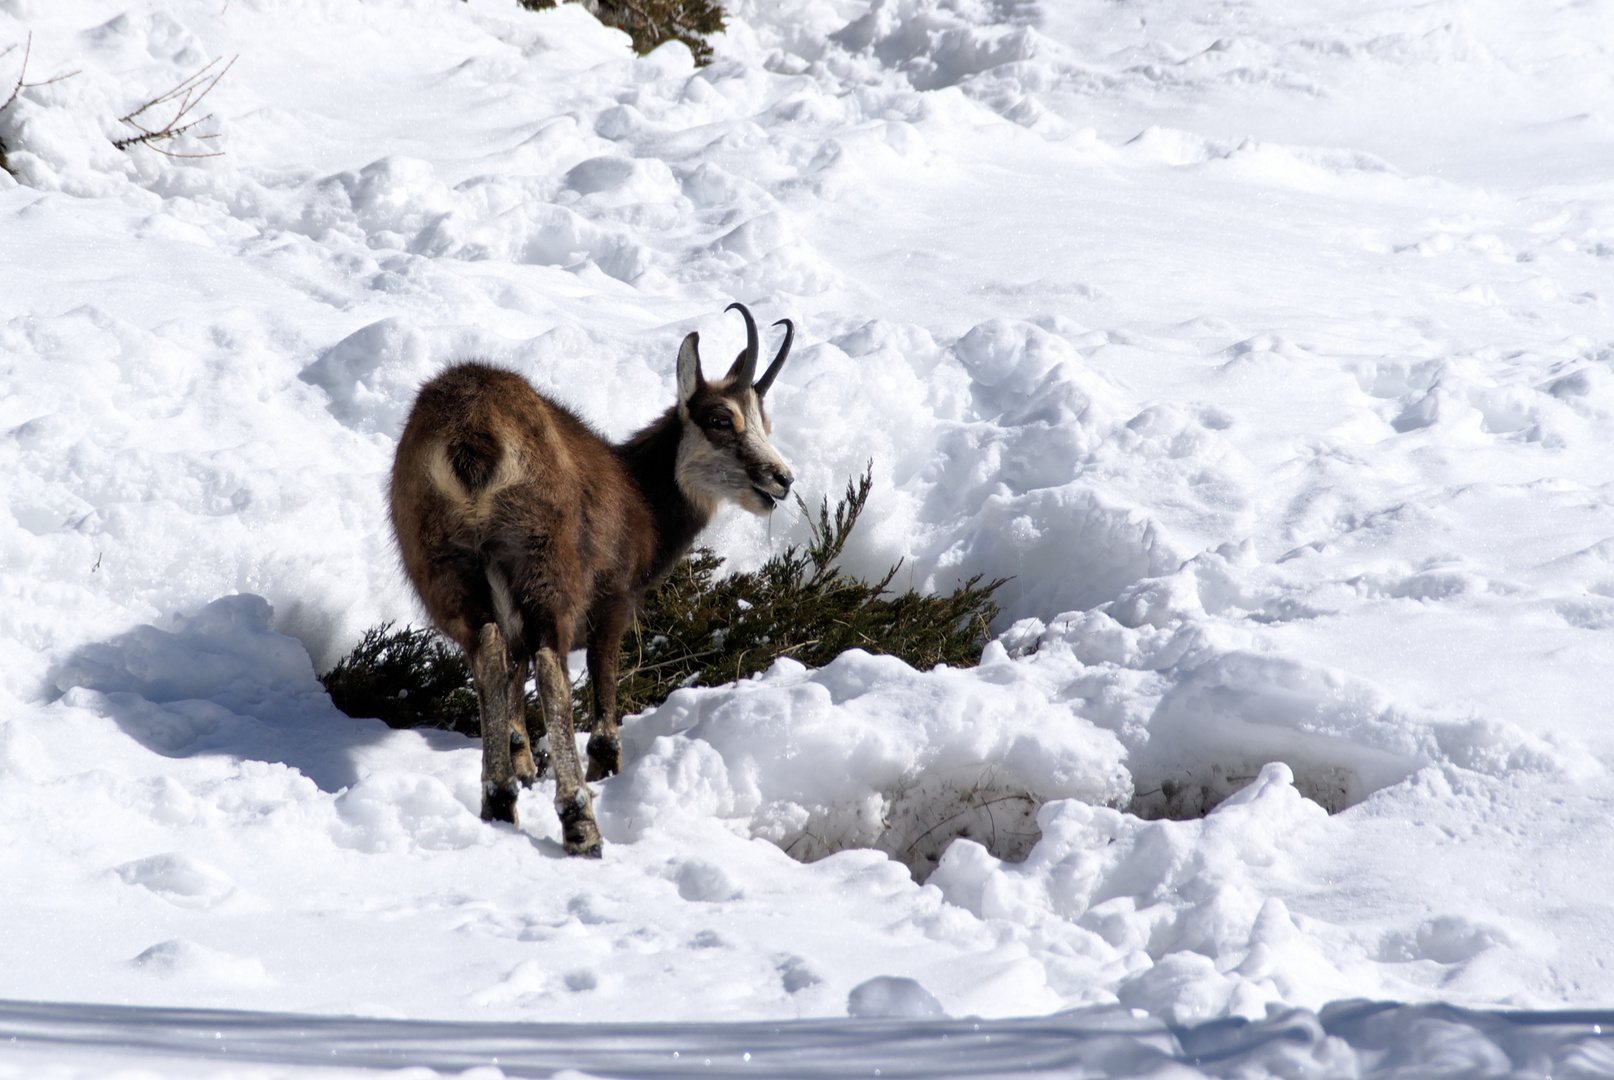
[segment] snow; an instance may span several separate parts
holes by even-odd
[[[859,1075],[920,1079],[964,1077],[1008,1080],[1034,1076],[1256,1077],[1376,1078],[1493,1075],[1605,1077],[1614,1071],[1606,1030],[1614,1015],[1606,1012],[1488,1013],[1445,1007],[1344,1002],[1316,1012],[1282,1008],[1255,1022],[1235,1017],[1182,1029],[1120,1006],[1097,1006],[1047,1017],[984,1021],[897,1016],[716,1024],[548,1024],[387,1020],[250,1012],[72,1004],[0,1003],[0,1030],[12,1032],[0,1061],[0,1076],[98,1077],[311,1077],[345,1080],[381,1075],[413,1080],[449,1075],[484,1080],[508,1076],[545,1078],[736,1076],[801,1080]],[[890,992],[912,981],[891,978],[878,981]]]
[[[0,119],[15,179],[0,180],[0,914],[0,999],[463,1021],[758,1022],[848,1015],[1026,1017],[1086,1008],[1157,1025],[1309,1014],[1351,997],[1531,1009],[1591,1008],[1610,1001],[1614,877],[1598,840],[1614,799],[1606,674],[1614,660],[1614,340],[1609,331],[1614,17],[1605,5],[1468,0],[1372,9],[1331,0],[1080,5],[1034,0],[742,0],[706,69],[675,44],[641,58],[576,4],[530,13],[511,0],[0,0],[0,45],[31,40],[30,87]],[[678,341],[695,328],[713,359],[741,344],[730,300],[798,322],[798,345],[770,397],[774,441],[812,503],[872,463],[876,487],[846,565],[926,590],[1002,575],[1004,613],[978,669],[922,671],[855,651],[814,672],[788,661],[736,686],[685,690],[624,727],[625,773],[596,786],[607,857],[565,860],[544,788],[523,795],[521,831],[480,823],[475,742],[341,716],[315,681],[371,624],[420,618],[391,550],[382,492],[395,437],[416,387],[447,362],[476,355],[513,368],[619,438],[666,407]],[[122,117],[212,61],[237,58],[176,154],[114,149]],[[808,534],[794,510],[764,521],[726,513],[706,538],[740,568]],[[0,60],[0,86],[17,78],[20,49]]]

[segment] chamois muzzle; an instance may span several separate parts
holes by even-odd
[[[767,510],[771,510],[787,496],[793,483],[793,476],[786,467],[777,467],[769,470],[759,479],[753,476],[753,489]]]

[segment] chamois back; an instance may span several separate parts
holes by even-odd
[[[654,529],[642,497],[611,446],[570,410],[541,396],[520,375],[474,361],[449,368],[423,387],[400,440],[391,483],[392,517],[405,567],[436,625],[470,652],[479,626],[517,612],[532,647],[555,644],[550,633],[558,619],[570,628],[589,605],[602,578],[634,580],[645,575],[654,551]]]

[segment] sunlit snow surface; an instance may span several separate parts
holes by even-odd
[[[1614,659],[1614,180],[1614,9],[1604,4],[924,0],[738,2],[707,69],[673,45],[642,59],[573,3],[539,14],[501,0],[0,0],[0,44],[31,42],[27,88],[0,121],[16,181],[0,181],[0,997],[448,1021],[753,1022],[845,1017],[853,989],[881,976],[915,980],[949,1017],[1015,1017],[1094,1007],[1166,1027],[1365,998],[1517,1009],[1593,1008],[1614,1002],[1614,861],[1607,859]],[[873,462],[876,489],[847,557],[851,570],[941,591],[974,574],[1009,577],[998,638],[975,670],[922,672],[856,652],[814,672],[787,661],[739,686],[684,691],[626,726],[627,770],[597,787],[606,859],[565,860],[544,788],[523,796],[521,831],[478,821],[476,744],[340,716],[314,679],[375,622],[419,619],[390,548],[383,495],[393,441],[418,383],[459,357],[490,357],[621,437],[669,403],[676,343],[695,328],[714,367],[741,344],[731,299],[799,323],[798,347],[770,397],[775,442],[813,503]],[[164,155],[114,150],[123,116],[216,58],[232,58],[206,123]],[[807,536],[794,509],[766,521],[726,514],[707,536],[738,567]],[[0,59],[0,101],[18,76],[19,49]]]

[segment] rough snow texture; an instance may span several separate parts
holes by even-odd
[[[674,44],[641,59],[575,3],[533,14],[510,0],[0,0],[0,48],[33,34],[31,81],[0,122],[14,173],[0,187],[0,919],[0,997],[494,1019],[745,1019],[845,1015],[853,987],[906,978],[951,1017],[1121,1004],[1180,1022],[1360,996],[1544,1007],[1609,1000],[1614,872],[1599,844],[1611,799],[1607,677],[1614,659],[1614,339],[1607,328],[1614,217],[1605,166],[1614,147],[1614,17],[1606,6],[1451,0],[1409,8],[1311,2],[1081,4],[923,0],[738,2],[707,69]],[[679,338],[698,328],[713,359],[739,346],[732,298],[801,329],[773,396],[774,440],[813,500],[873,461],[877,488],[847,557],[851,569],[938,590],[976,573],[1009,577],[1000,636],[975,670],[923,672],[855,652],[814,673],[787,662],[740,686],[685,691],[625,727],[628,770],[598,787],[608,855],[601,864],[562,859],[544,788],[523,797],[521,832],[478,822],[476,745],[337,715],[314,679],[373,623],[416,617],[386,535],[384,473],[414,388],[449,361],[476,355],[512,367],[619,437],[666,407]],[[217,58],[236,57],[201,126],[170,150],[115,151],[122,116]],[[807,532],[784,510],[770,523],[728,514],[709,539],[740,567]]]

